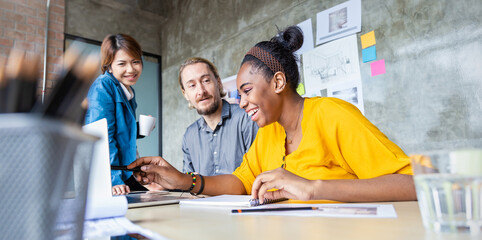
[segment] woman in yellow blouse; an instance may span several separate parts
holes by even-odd
[[[358,109],[349,103],[335,98],[303,98],[297,94],[296,89],[299,82],[299,74],[294,53],[303,44],[303,35],[298,27],[292,26],[270,40],[258,43],[248,51],[244,58],[237,76],[237,84],[241,97],[240,105],[260,127],[255,140],[246,154],[240,167],[231,174],[208,177],[191,174],[182,174],[161,157],[150,157],[142,158],[133,163],[129,167],[141,166],[142,171],[135,174],[138,180],[143,183],[156,182],[168,189],[184,189],[196,194],[218,195],[223,194],[250,194],[262,202],[266,198],[285,198],[304,200],[323,199],[347,202],[416,200],[416,196],[409,159],[398,146],[391,141],[362,115]]]

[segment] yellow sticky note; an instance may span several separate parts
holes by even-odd
[[[361,35],[361,41],[362,49],[364,49],[368,47],[372,46],[376,44],[376,41],[374,31],[372,31],[363,35]]]

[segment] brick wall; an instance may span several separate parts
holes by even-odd
[[[43,78],[43,61],[45,32],[47,9],[47,0],[0,0],[0,62],[6,60],[10,51],[12,48],[24,50],[31,53],[41,56],[41,72],[39,73],[38,88],[38,95],[41,95]],[[65,0],[51,0],[50,4],[48,33],[47,66],[46,94],[48,94],[54,85],[56,78],[61,70],[61,59],[63,51],[65,12]]]

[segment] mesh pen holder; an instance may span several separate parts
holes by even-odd
[[[0,114],[0,214],[0,230],[3,239],[81,239],[82,235],[89,170],[93,147],[97,138],[83,133],[79,126],[55,120],[43,118],[33,114]]]

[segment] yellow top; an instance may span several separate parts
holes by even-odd
[[[251,194],[252,184],[258,174],[281,167],[284,162],[287,170],[297,175],[311,180],[320,179],[366,179],[394,173],[413,174],[409,159],[399,147],[388,139],[380,130],[367,120],[355,106],[342,100],[334,98],[305,98],[304,102],[303,117],[301,122],[302,132],[302,139],[297,149],[285,157],[285,141],[286,135],[283,127],[277,121],[260,129],[251,147],[244,156],[242,164],[233,172],[242,182],[248,194]]]

